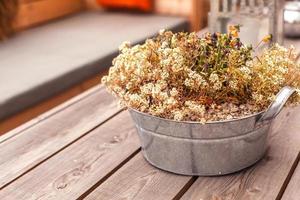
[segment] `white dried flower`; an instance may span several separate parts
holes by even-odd
[[[174,118],[173,116],[174,120],[179,121],[181,121],[184,117],[183,113],[180,111],[178,110],[173,112]]]
[[[119,51],[122,52],[126,51],[129,47],[130,48],[131,45],[129,41],[124,41],[119,47]]]
[[[237,90],[238,88],[238,84],[236,80],[231,80],[230,82],[229,80],[229,85],[233,90]]]
[[[159,31],[159,35],[163,35],[165,33],[165,29],[160,29]]]
[[[176,88],[172,88],[172,91],[171,89],[170,94],[172,97],[176,97],[178,94],[179,93],[177,89]]]
[[[219,80],[219,76],[217,74],[213,73],[212,73],[209,78],[209,81],[213,83],[216,82],[220,81]]]

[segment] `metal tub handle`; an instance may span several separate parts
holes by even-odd
[[[256,127],[260,126],[266,123],[268,123],[272,120],[278,115],[289,98],[296,90],[294,88],[287,86],[285,86],[279,91],[275,98],[275,99],[269,106],[265,113],[260,117],[256,123]]]

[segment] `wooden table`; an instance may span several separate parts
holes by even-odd
[[[300,166],[299,162],[300,154],[300,107],[286,110],[278,116],[269,137],[269,148],[265,157],[254,166],[235,174],[217,177],[180,176],[157,169],[146,162],[142,156],[139,140],[133,123],[127,111],[119,110],[112,96],[107,93],[104,88],[99,86],[92,89],[0,137],[0,199],[18,200],[23,199],[54,199],[59,200],[68,199],[99,199],[103,200],[118,199],[156,200],[181,199],[188,200],[192,199],[201,200],[211,199],[215,200],[236,199],[261,199],[266,200],[273,199],[300,200]]]

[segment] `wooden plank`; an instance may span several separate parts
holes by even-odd
[[[105,71],[101,72],[101,74],[97,74],[97,75],[92,77],[85,81],[80,84],[80,86],[82,89],[84,91],[96,85],[99,85],[101,82],[101,78],[105,75],[107,75],[108,71],[109,70],[103,70]]]
[[[21,1],[19,7],[18,12],[15,18],[13,25],[15,29],[22,29],[34,25],[53,19],[77,12],[85,8],[84,2],[81,0],[41,0],[37,1]]]
[[[103,199],[115,200],[126,199],[160,200],[164,200],[173,199],[181,190],[183,188],[193,180],[193,178],[189,176],[176,175],[156,168],[151,165],[143,158],[141,152],[128,162],[119,170],[108,179],[84,199],[90,200]]]
[[[21,177],[0,191],[0,200],[8,196],[12,199],[57,199],[61,200],[66,199],[75,199],[91,188],[91,187],[104,179],[126,160],[136,153],[139,149],[139,142],[134,125],[131,120],[128,112],[122,112],[85,136],[54,156]],[[35,153],[39,153],[38,148]]]
[[[0,188],[4,186],[19,176],[62,149],[99,125],[120,111],[117,107],[116,103],[111,95],[108,95],[104,88],[102,86],[101,89],[96,92],[76,103],[71,105],[49,117],[47,120],[42,121],[14,136],[8,139],[6,138],[0,145],[0,172],[10,172],[8,173],[0,173]]]
[[[191,31],[198,31],[206,26],[207,26],[208,17],[208,13],[210,9],[210,4],[208,0],[192,0],[193,4],[190,16],[191,26]]]
[[[207,0],[155,0],[154,3],[154,11],[157,13],[161,14],[174,15],[185,16],[189,18],[191,25],[191,31],[197,31],[201,28],[204,28],[207,24],[207,17],[209,10],[209,1]]]
[[[299,161],[300,157],[300,153],[299,151],[298,160],[298,164],[294,172],[290,181],[287,186],[286,190],[285,190],[283,195],[282,200],[299,200],[300,198],[300,163]]]
[[[85,5],[85,9],[86,8],[90,10],[103,10],[103,9],[99,3],[95,0],[83,0]]]
[[[255,166],[241,172],[230,175],[218,177],[199,177],[189,190],[185,194],[182,199],[184,200],[195,199],[237,199],[235,200],[244,199],[253,199],[257,200],[274,199],[280,198],[284,189],[286,182],[288,179],[290,171],[296,160],[299,152],[300,144],[300,125],[299,121],[300,117],[300,106],[292,111],[290,110],[280,114],[273,127],[269,139],[270,147],[265,157],[258,163]]]

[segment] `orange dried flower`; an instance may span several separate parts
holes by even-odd
[[[272,39],[272,34],[268,34],[270,35],[267,35],[261,40],[266,43],[271,41]]]
[[[240,30],[240,25],[233,25],[235,26],[231,25],[229,27],[229,31],[228,31],[231,36],[235,37],[235,38],[239,36],[238,33]]]
[[[238,37],[238,31],[236,30],[234,30],[230,32],[233,37]]]
[[[232,47],[236,46],[237,42],[236,40],[232,40],[230,43],[231,48]]]

